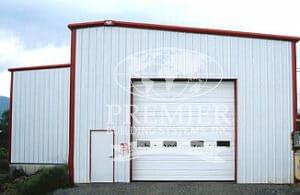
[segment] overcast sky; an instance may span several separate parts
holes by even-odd
[[[154,23],[201,27],[228,29],[232,30],[251,31],[265,33],[280,34],[300,36],[300,5],[299,0],[270,1],[256,0],[228,0],[224,1],[220,0],[197,1],[181,0],[160,1],[148,0],[135,0],[131,1],[121,0],[98,1],[94,0],[76,1],[78,0],[44,0],[40,1],[30,0],[1,0],[0,5],[0,95],[9,96],[10,75],[7,71],[7,67],[28,66],[57,63],[64,63],[69,62],[70,32],[66,25],[73,22],[77,22],[110,19]]]

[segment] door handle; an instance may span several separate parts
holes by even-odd
[[[113,158],[113,156],[109,156],[109,158]]]

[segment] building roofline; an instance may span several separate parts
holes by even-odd
[[[34,66],[20,67],[10,68],[7,70],[11,72],[22,71],[36,70],[51,69],[62,68],[66,68],[70,67],[70,64],[53,64],[49,65],[44,65]]]
[[[209,34],[218,35],[238,37],[254,38],[263,39],[279,40],[290,41],[296,42],[300,40],[300,37],[294,36],[281,35],[269,34],[249,32],[238,31],[228,30],[215,29],[203,28],[188,27],[182,26],[164,25],[156,24],[143,23],[131,22],[111,20],[103,20],[101,21],[96,21],[76,23],[72,23],[68,25],[68,28],[72,30],[76,29],[92,27],[107,26],[126,27],[130,28],[147,29],[160,30],[180,32],[197,33]]]

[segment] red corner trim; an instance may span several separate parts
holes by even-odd
[[[12,136],[12,112],[13,96],[13,83],[14,77],[13,79],[14,74],[15,73],[11,72],[11,76],[10,91],[10,97],[9,114],[9,119],[8,136],[8,160],[10,164],[11,162],[11,152],[12,154],[11,150]]]
[[[70,97],[69,126],[69,157],[68,161],[69,169],[69,175],[71,183],[75,182],[74,181],[74,129],[75,109],[75,70],[76,50],[76,30],[72,30],[71,33],[71,55],[70,74]]]
[[[296,42],[292,42],[291,46],[292,60],[292,82],[293,86],[292,90],[293,98],[293,128],[292,130],[293,132],[297,130],[297,75],[296,68],[297,70],[296,57]],[[293,166],[294,174],[296,169],[295,164],[295,149],[293,152]],[[294,175],[294,183],[298,183],[299,182]]]
[[[178,26],[166,25],[154,24],[142,23],[130,22],[110,20],[105,20],[101,21],[88,22],[78,23],[73,23],[68,25],[69,29],[73,30],[74,29],[93,27],[104,26],[114,26],[134,28],[145,29],[163,30],[168,31],[184,32],[195,33],[211,34],[216,35],[230,36],[241,37],[253,38],[266,39],[276,40],[295,41],[299,41],[300,37],[292,36],[280,35],[268,34],[249,32],[236,31],[228,30],[215,29],[201,28],[190,27]]]
[[[54,65],[49,65],[33,66],[23,67],[9,68],[8,71],[12,72],[19,71],[23,71],[36,70],[49,69],[64,68],[70,67],[70,64],[52,64]]]
[[[293,131],[296,131],[297,127],[297,120],[296,122],[297,116],[297,75],[296,71],[297,67],[296,60],[296,42],[292,42],[292,49],[291,47],[292,55],[292,74],[293,92]]]

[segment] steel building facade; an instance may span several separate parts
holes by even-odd
[[[69,141],[69,145],[63,144],[69,149],[68,160],[70,175],[75,183],[104,182],[126,182],[143,180],[202,180],[235,181],[239,183],[294,183],[294,169],[291,133],[295,130],[296,104],[296,52],[295,45],[299,38],[295,37],[192,28],[112,21],[69,24],[72,33],[71,46],[70,86],[57,85],[57,90],[63,90],[62,96],[69,99],[63,102],[62,114],[68,109],[68,115],[62,117],[70,123],[64,123],[63,138]],[[197,110],[197,104],[212,106],[221,104],[229,110],[226,116],[230,123],[224,124],[209,119],[209,107],[187,125],[182,123],[168,123],[164,114],[158,107],[153,110],[160,115],[155,115],[147,110],[139,111],[147,104],[161,105],[173,112],[170,103],[174,105],[184,104]],[[16,88],[22,88],[21,76],[17,79],[15,74],[13,78],[12,146],[11,150],[12,156],[18,156],[18,152],[15,148],[19,142],[15,140],[17,121],[23,114],[15,110]],[[192,88],[191,83],[203,83],[203,79],[210,86],[217,86],[214,90],[201,97],[191,95],[187,92],[183,93],[184,101],[174,97],[180,92],[182,85]],[[197,157],[183,156],[177,153],[170,155],[170,151],[177,149],[183,152],[181,146],[189,147],[191,143],[203,144],[198,148],[188,148],[192,154],[206,152],[207,159],[197,159]],[[142,157],[138,159],[132,158],[140,149],[138,145],[139,141],[151,150],[153,146],[166,153]],[[172,133],[180,131],[180,128],[196,129],[186,139],[188,143],[182,141]],[[158,55],[167,53],[168,61],[162,58],[149,63],[140,56]],[[170,80],[174,87],[168,94],[164,88]],[[151,84],[151,92],[139,97],[139,89],[143,92]],[[228,141],[228,148],[218,148],[218,142]],[[221,156],[227,162],[222,164],[214,159]],[[215,155],[209,150],[205,151],[206,146],[214,147]],[[204,123],[198,121],[200,115],[209,121]],[[153,117],[152,121],[143,121],[144,116]],[[166,151],[165,142],[174,146]],[[167,128],[171,133],[166,136],[162,131]],[[66,154],[63,149],[63,159],[59,162],[65,162]],[[117,114],[111,114],[113,109],[119,109]],[[33,77],[38,77],[38,72],[33,71]],[[203,128],[212,130],[204,133]],[[18,157],[12,157],[11,163]],[[108,158],[101,158],[101,153]],[[70,94],[64,91],[70,89]],[[158,98],[152,95],[158,93]],[[219,131],[221,126],[225,131]],[[64,80],[66,85],[69,80]],[[50,158],[47,163],[52,163]],[[200,65],[203,69],[197,69]]]
[[[11,140],[11,151],[10,161],[12,165],[33,164],[66,164],[68,159],[68,139],[69,117],[69,91],[70,87],[69,74],[69,65],[60,65],[55,68],[51,67],[42,67],[10,69],[12,73],[11,81],[12,85],[11,94],[12,103]]]

